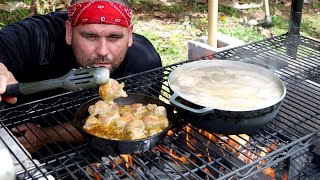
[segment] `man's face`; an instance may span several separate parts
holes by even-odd
[[[73,50],[78,63],[81,67],[85,67],[102,66],[107,67],[111,73],[122,63],[126,54],[127,50],[132,44],[132,28],[128,28],[120,26],[107,24],[89,24],[72,27],[68,21],[66,23],[66,42],[70,45],[72,45]]]

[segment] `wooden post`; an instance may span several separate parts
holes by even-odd
[[[217,39],[218,21],[218,0],[209,0],[208,5],[208,45],[212,46],[215,48],[217,48]]]

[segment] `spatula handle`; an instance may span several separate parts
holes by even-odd
[[[2,96],[6,97],[7,96],[11,96],[15,97],[21,95],[20,87],[20,83],[15,83],[17,84],[11,84],[6,86],[6,91],[5,93],[0,96]]]
[[[26,83],[21,83],[11,84],[6,86],[6,92],[1,96],[12,96],[16,97],[22,95],[26,95],[35,93],[43,91],[50,90],[63,87],[63,80],[62,80],[58,78],[56,79],[46,80],[34,82]]]

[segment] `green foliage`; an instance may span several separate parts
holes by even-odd
[[[320,7],[320,1],[318,0],[311,0],[312,7],[315,9],[319,9]]]
[[[234,8],[221,5],[219,5],[218,10],[219,12],[223,12],[225,14],[229,16],[236,17],[240,17],[240,11],[239,11]]]
[[[275,28],[276,26],[276,29],[284,29],[288,30],[289,23],[287,18],[286,20],[286,18],[282,16],[275,15],[273,16],[272,17],[272,21],[274,25]]]
[[[28,11],[26,9],[22,9],[20,10],[16,10],[12,12],[0,11],[0,27],[2,27],[11,23],[18,21],[22,19],[27,16]]]
[[[182,12],[183,11],[183,7],[180,5],[176,3],[172,3],[172,5],[168,6],[160,6],[160,10],[164,10],[164,11],[169,13],[178,14]]]
[[[185,60],[187,59],[187,55],[184,51],[185,48],[183,46],[185,45],[180,41],[185,38],[183,37],[183,33],[178,33],[181,31],[172,32],[174,33],[163,34],[160,32],[148,30],[136,29],[135,32],[141,34],[142,34],[148,38],[152,43],[160,55],[162,60],[163,60],[163,66],[168,65]]]
[[[264,36],[259,32],[257,28],[248,27],[238,24],[233,28],[223,27],[219,28],[219,32],[220,32],[223,34],[231,36],[244,41],[245,42],[249,42],[261,40],[265,38],[265,36]]]
[[[301,27],[301,32],[305,35],[309,36],[314,37],[318,35],[319,37],[320,33],[320,27],[319,29],[320,21],[320,16],[317,16],[317,17],[310,19],[312,18],[308,17],[303,18],[301,24],[300,29]]]
[[[207,13],[208,11],[208,7],[205,5],[204,5],[197,3],[193,2],[195,3],[192,3],[192,12]]]

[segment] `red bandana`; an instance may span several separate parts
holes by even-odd
[[[71,22],[72,27],[87,24],[112,24],[126,27],[130,27],[132,24],[131,20],[132,16],[132,10],[128,7],[124,5],[115,2],[99,1],[90,1],[88,2],[81,2],[73,4],[68,7],[68,15]]]

